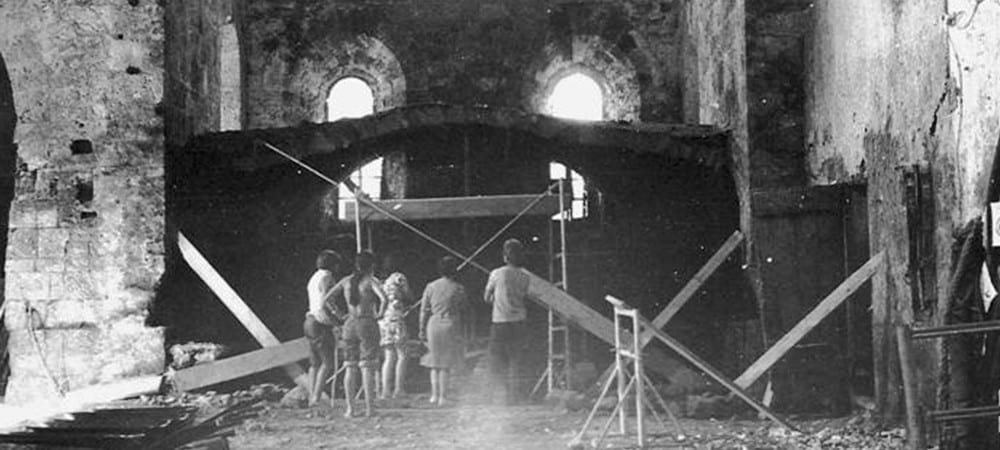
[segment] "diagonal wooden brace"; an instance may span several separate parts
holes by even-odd
[[[689,301],[705,282],[721,265],[738,246],[743,240],[743,233],[737,229],[710,258],[657,316],[651,323],[658,329],[662,329],[677,312]],[[654,337],[652,330],[647,330],[640,337],[641,346],[645,347]],[[615,367],[612,363],[602,374],[595,385],[601,386]]]
[[[810,312],[743,372],[735,381],[738,386],[745,389],[754,383],[810,331],[816,327],[819,323],[848,298],[870,278],[871,278],[882,265],[884,260],[884,252],[880,252],[874,256],[852,274],[826,297]]]
[[[641,315],[635,315],[641,326],[647,328],[653,333],[653,337],[664,343],[669,348],[720,384],[768,418],[780,425],[792,430],[798,430],[778,416],[766,406],[755,399],[716,369],[703,360],[682,344],[655,326]],[[606,296],[610,300],[620,302],[622,301],[611,296]]]
[[[178,245],[185,261],[216,295],[248,331],[263,347],[276,346],[281,343],[232,288],[183,234],[178,231]],[[294,380],[297,385],[309,389],[305,373],[297,363],[292,363],[283,366],[289,377]]]

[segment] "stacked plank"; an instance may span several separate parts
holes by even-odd
[[[187,406],[147,406],[108,404],[81,411],[58,415],[47,419],[36,425],[27,426],[0,435],[0,443],[58,447],[116,449],[141,449],[162,450],[183,447],[189,449],[227,448],[226,438],[234,434],[233,428],[249,418],[257,415],[262,405],[261,400],[252,400],[234,405],[204,419],[198,420],[198,408]]]

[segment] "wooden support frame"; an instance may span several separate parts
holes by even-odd
[[[300,338],[274,346],[270,346],[250,352],[182,369],[175,372],[172,377],[172,384],[177,390],[188,391],[205,387],[261,372],[277,367],[294,364],[309,357],[309,344],[305,338]]]
[[[640,326],[649,328],[654,334],[654,338],[658,339],[683,358],[692,364],[766,417],[778,424],[791,430],[798,430],[778,416],[766,406],[755,399],[719,371],[703,360],[682,344],[655,326],[647,319],[637,314],[636,317],[639,322]],[[610,301],[624,303],[619,299],[609,295],[605,297]]]
[[[545,195],[530,208],[525,211],[525,209],[540,196],[534,194],[528,195],[504,195],[469,197],[450,197],[415,199],[369,200],[374,204],[394,214],[400,220],[458,219],[480,217],[491,217],[523,215],[537,215],[552,216],[560,211],[560,199],[558,195],[550,194]],[[360,208],[362,221],[387,221],[394,220],[366,203],[361,203]],[[357,208],[356,202],[347,202],[345,208],[345,221],[355,221]],[[572,203],[568,201],[563,201],[567,205]]]
[[[873,276],[882,265],[885,258],[884,252],[879,252],[858,269],[836,288],[790,330],[744,371],[735,381],[737,385],[744,389],[748,388],[799,342],[802,338],[848,298],[869,279]]]
[[[178,232],[178,245],[184,259],[188,264],[234,315],[253,337],[264,347],[277,346],[281,343],[240,297],[186,237],[183,233]],[[305,373],[297,363],[291,363],[284,366],[286,373],[294,380],[297,385],[307,388],[308,381]]]

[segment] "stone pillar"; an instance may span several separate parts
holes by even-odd
[[[147,309],[163,267],[163,123],[156,111],[163,89],[163,13],[156,1],[128,2],[101,0],[80,4],[43,0],[10,3],[0,10],[0,49],[5,50],[16,105],[22,105],[16,138],[19,153],[16,190],[10,214],[9,244],[6,249],[6,327],[10,334],[10,377],[5,401],[15,404],[58,399],[57,392],[163,370],[163,329],[146,327]]]

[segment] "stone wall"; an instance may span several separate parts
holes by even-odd
[[[221,76],[222,62],[223,26],[235,25],[238,41],[244,33],[240,25],[241,10],[229,0],[209,0],[194,2],[178,0],[166,1],[163,12],[164,30],[165,37],[163,47],[165,70],[164,100],[161,106],[165,119],[167,145],[171,148],[182,146],[188,137],[221,129],[223,119],[220,101],[224,88]],[[236,105],[227,105],[230,109]]]
[[[867,180],[868,187],[871,251],[887,251],[887,270],[873,277],[873,330],[877,400],[886,416],[898,417],[902,403],[893,327],[897,323],[941,324],[949,276],[953,231],[982,212],[991,161],[999,130],[995,92],[1000,62],[1000,31],[993,26],[1000,17],[1000,4],[984,1],[973,18],[974,1],[909,1],[815,1],[813,36],[807,51],[806,128],[808,175],[812,183],[823,184]],[[914,311],[906,272],[909,254],[900,167],[915,164],[930,167],[934,186],[936,267],[939,304],[927,311]],[[938,345],[924,342],[917,350],[918,363],[923,367],[919,381],[924,403],[933,405],[937,379]]]
[[[12,403],[54,399],[57,392],[124,377],[160,371],[163,367],[162,329],[145,326],[147,308],[163,266],[163,122],[156,112],[163,88],[163,10],[154,2],[97,0],[89,2],[39,1],[5,3],[0,10],[0,46],[7,63],[19,119],[15,137],[18,146],[17,187],[10,214],[9,244],[6,249],[6,326],[10,333],[11,373],[6,400]]]
[[[590,73],[611,78],[604,85],[608,97],[621,99],[620,105],[607,108],[613,118],[668,122],[680,122],[682,74],[680,55],[682,36],[682,2],[637,0],[621,2],[565,2],[516,0],[476,1],[379,2],[261,1],[250,3],[247,19],[247,60],[248,122],[249,128],[295,125],[303,121],[324,121],[323,105],[328,87],[342,74],[330,68],[350,69],[367,78],[377,91],[380,85],[406,89],[398,98],[410,104],[433,101],[517,107],[537,111],[538,96],[548,76],[575,65]]]
[[[686,19],[685,56],[683,60],[685,75],[683,103],[684,121],[688,123],[712,124],[731,131],[732,159],[732,170],[741,204],[741,228],[746,235],[751,236],[750,195],[751,177],[749,152],[745,29],[746,13],[744,1],[696,0],[688,2],[685,14]]]

